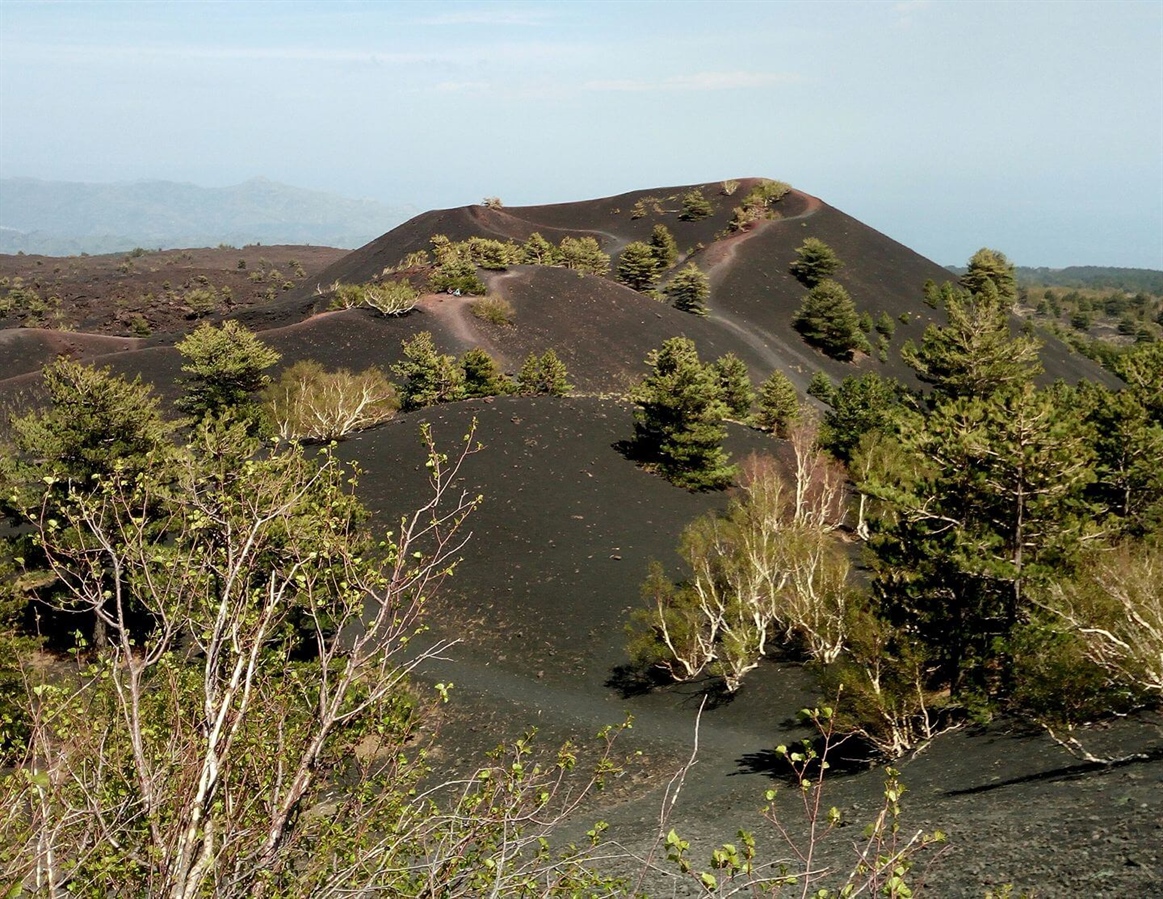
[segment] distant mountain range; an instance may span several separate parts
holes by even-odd
[[[231,187],[207,188],[186,183],[147,181],[103,184],[49,181],[27,178],[0,179],[0,252],[57,255],[112,253],[140,247],[148,249],[216,246],[220,244],[304,244],[350,248],[359,247],[413,216],[417,210],[406,206],[393,207],[371,200],[359,200],[289,186],[258,177]]]

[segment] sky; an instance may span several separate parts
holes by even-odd
[[[221,187],[259,176],[297,186],[425,209],[464,205],[495,195],[508,206],[576,200],[647,188],[762,176],[788,181],[942,264],[962,264],[982,245],[1001,250],[1020,266],[1112,265],[1163,269],[1163,2],[993,2],[906,0],[902,2],[423,2],[33,2],[0,0],[0,176],[95,182],[161,179]]]

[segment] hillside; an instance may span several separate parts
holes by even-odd
[[[40,366],[62,353],[143,377],[170,401],[178,395],[181,360],[172,344],[201,320],[239,319],[282,354],[281,367],[308,358],[332,368],[388,367],[401,358],[401,341],[426,330],[446,354],[482,346],[512,373],[527,355],[553,348],[566,364],[574,390],[569,397],[488,397],[406,413],[340,443],[338,453],[361,468],[359,494],[380,526],[389,528],[424,495],[426,476],[418,429],[429,423],[440,446],[453,447],[470,430],[482,446],[464,467],[465,489],[484,497],[457,573],[436,601],[425,640],[459,640],[420,671],[422,684],[455,685],[439,726],[433,758],[441,774],[461,773],[479,753],[536,725],[544,746],[590,738],[600,725],[636,718],[621,747],[633,759],[627,774],[587,806],[584,814],[611,822],[610,837],[638,852],[649,851],[670,776],[689,756],[698,726],[699,761],[690,774],[674,814],[702,857],[742,826],[760,828],[764,791],[785,782],[773,748],[806,736],[794,715],[821,697],[808,667],[791,653],[763,662],[735,695],[708,678],[648,691],[626,673],[625,624],[652,558],[677,571],[676,543],[688,521],[726,505],[728,493],[683,491],[639,467],[619,450],[634,428],[625,390],[646,372],[645,355],[673,335],[691,336],[704,360],[733,352],[746,362],[755,383],[780,370],[802,391],[817,370],[834,378],[874,371],[917,385],[899,349],[945,315],[922,303],[924,283],[949,279],[949,271],[809,194],[794,190],[773,205],[774,217],[729,230],[734,208],[757,180],[745,178],[730,195],[718,183],[658,188],[580,202],[517,208],[466,207],[424,213],[343,256],[314,257],[307,273],[266,299],[188,319],[175,310],[151,336],[15,327],[0,330],[0,403],[10,407],[35,396]],[[941,827],[952,845],[928,882],[935,897],[976,897],[1008,880],[1043,895],[1149,895],[1159,882],[1163,767],[1149,719],[1128,718],[1096,734],[1102,745],[1149,752],[1144,764],[1099,767],[1078,762],[1045,736],[1013,723],[970,724],[899,762],[909,790],[902,828]],[[692,261],[710,278],[709,316],[693,316],[608,278],[557,267],[522,264],[480,273],[489,295],[512,304],[512,323],[495,325],[472,314],[472,297],[428,291],[408,314],[389,318],[365,308],[329,309],[334,284],[409,278],[422,286],[424,272],[394,268],[441,233],[452,240],[593,237],[613,259],[632,241],[647,240],[659,223],[672,231],[680,252],[671,272]],[[837,361],[808,346],[791,325],[806,290],[787,270],[806,236],[825,240],[844,262],[837,275],[859,309],[897,323],[884,359],[858,352],[852,362]],[[879,802],[883,772],[839,763],[827,800],[855,821],[867,821]],[[1042,349],[1046,381],[1090,379],[1115,386],[1115,377],[1051,338]],[[786,445],[757,430],[731,423],[726,446],[736,460],[757,451],[786,457]],[[680,221],[681,196],[697,188],[712,208],[698,221]],[[87,321],[109,322],[115,300],[94,290]],[[833,861],[858,837],[837,831]],[[859,569],[860,547],[847,533],[843,539]],[[221,277],[240,253],[222,250]]]
[[[414,210],[404,207],[392,207],[370,200],[355,200],[324,192],[305,190],[258,177],[230,187],[206,188],[191,184],[160,181],[102,184],[44,181],[28,178],[0,178],[0,253],[19,252],[56,256],[124,252],[140,246],[148,249],[216,246],[220,244],[306,244],[337,247],[356,247],[408,217]]]

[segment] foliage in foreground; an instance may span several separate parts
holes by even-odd
[[[413,741],[430,711],[408,686],[408,673],[445,643],[417,653],[409,647],[421,631],[424,606],[455,566],[466,537],[465,522],[479,500],[457,486],[459,467],[475,447],[470,437],[452,460],[429,447],[430,498],[380,540],[365,530],[354,476],[328,450],[310,458],[301,447],[262,453],[243,425],[221,418],[201,423],[173,463],[152,465],[128,478],[115,471],[83,490],[50,477],[41,503],[23,508],[50,568],[74,606],[102,619],[105,636],[90,649],[80,645],[68,671],[28,663],[20,669],[27,712],[26,751],[10,745],[0,793],[0,881],[39,895],[288,896],[371,890],[411,896],[614,894],[612,883],[584,864],[585,848],[559,856],[542,840],[543,835],[615,768],[611,754],[614,730],[603,732],[593,775],[574,778],[577,750],[567,745],[549,761],[534,758],[528,739],[519,741],[461,780],[437,783]]]

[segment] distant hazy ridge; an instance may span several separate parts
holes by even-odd
[[[391,207],[372,200],[355,200],[327,193],[301,189],[258,178],[230,187],[214,188],[164,181],[150,181],[104,184],[45,181],[28,178],[0,179],[0,252],[57,255],[116,252],[141,246],[149,249],[212,246],[222,243],[308,244],[350,248],[359,247],[411,217],[417,211],[410,207]]]

